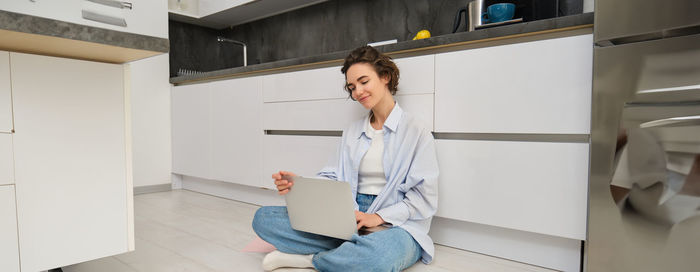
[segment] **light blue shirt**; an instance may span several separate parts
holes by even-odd
[[[384,136],[383,166],[387,183],[367,211],[367,213],[376,213],[381,216],[383,220],[410,233],[422,248],[422,261],[427,264],[431,262],[434,254],[434,248],[433,241],[428,235],[432,217],[437,212],[438,198],[438,177],[439,173],[434,140],[430,130],[420,125],[418,121],[411,115],[403,111],[397,102],[383,126]],[[350,183],[354,200],[357,194],[360,161],[370,147],[371,138],[366,135],[365,128],[368,117],[357,121],[344,131],[337,155],[319,172],[318,176]],[[357,202],[354,207],[358,209]]]

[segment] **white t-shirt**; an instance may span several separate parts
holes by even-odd
[[[371,114],[367,121],[365,132],[368,137],[372,139],[370,147],[362,159],[360,163],[359,169],[358,192],[362,194],[378,195],[386,184],[387,182],[383,168],[384,134],[383,128],[379,130],[375,130],[370,124]]]

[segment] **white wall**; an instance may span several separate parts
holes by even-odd
[[[171,131],[170,108],[169,55],[164,54],[129,63],[131,72],[130,79],[133,165],[134,187],[171,183]]]

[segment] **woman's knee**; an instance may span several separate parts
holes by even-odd
[[[400,228],[393,228],[384,233],[378,233],[377,241],[372,243],[369,254],[373,256],[380,256],[382,257],[374,262],[377,269],[377,271],[400,271],[409,267],[415,263],[419,257],[421,252],[420,247],[409,233]]]
[[[253,219],[252,226],[255,232],[260,236],[264,235],[264,234],[269,232],[269,228],[273,225],[272,222],[275,221],[275,217],[281,216],[284,214],[286,217],[286,211],[285,207],[271,206],[265,206],[258,209],[255,214]]]

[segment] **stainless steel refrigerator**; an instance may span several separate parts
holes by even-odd
[[[700,61],[700,0],[597,0],[595,6],[594,41],[594,67],[590,161],[588,236],[585,245],[583,269],[589,271],[700,271]]]

